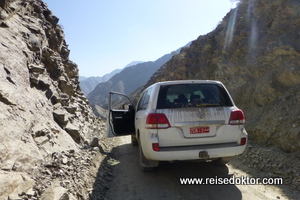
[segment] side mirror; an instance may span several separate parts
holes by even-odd
[[[123,110],[134,110],[134,107],[132,105],[128,104],[123,104]]]

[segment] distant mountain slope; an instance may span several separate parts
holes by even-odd
[[[80,82],[80,87],[86,97],[99,83],[104,82],[106,82],[108,80],[113,76],[123,70],[121,69],[117,69],[113,71],[112,72],[105,75],[101,77],[97,76],[98,77],[90,77],[86,78],[81,81]]]
[[[106,82],[100,83],[87,97],[91,105],[96,105],[103,106],[107,104],[108,100],[108,95],[109,91],[114,91],[121,92],[126,94],[130,93],[139,87],[145,84],[157,69],[158,69],[169,60],[173,57],[172,56],[179,53],[179,49],[171,53],[163,56],[155,61],[151,61],[142,63],[132,66],[126,68],[119,73],[115,75],[109,80]]]
[[[140,63],[143,63],[145,61],[133,61],[131,62],[124,67],[123,69],[128,67],[136,65]]]
[[[214,31],[193,41],[190,47],[184,49],[156,72],[144,87],[159,81],[187,79],[209,79],[222,81],[228,88],[238,106],[244,110],[246,117],[246,128],[251,139],[263,143],[277,145],[287,152],[300,151],[300,137],[299,131],[300,123],[299,117],[300,113],[300,41],[299,37],[300,17],[300,1],[280,0],[241,0],[237,8],[228,13]]]
[[[86,97],[91,91],[93,91],[98,84],[104,82],[108,81],[108,80],[116,74],[120,72],[124,69],[131,66],[135,65],[139,63],[142,63],[142,61],[134,61],[128,64],[122,69],[116,69],[109,73],[104,75],[105,76],[99,77],[101,76],[93,77],[87,77],[79,76],[80,86],[80,87]]]
[[[79,80],[80,82],[86,79],[88,77],[83,76],[79,76]]]

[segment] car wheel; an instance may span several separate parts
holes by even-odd
[[[131,145],[134,146],[138,146],[138,141],[135,135],[131,135]]]
[[[230,157],[227,157],[223,158],[219,158],[215,160],[211,161],[214,162],[212,163],[218,166],[223,166],[227,164],[228,164],[231,159]]]

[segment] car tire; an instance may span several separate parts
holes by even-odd
[[[219,158],[215,160],[212,161],[214,165],[220,166],[224,166],[224,165],[228,164],[231,159],[230,157],[226,157],[224,158]]]
[[[151,162],[144,156],[144,154],[140,143],[138,146],[138,148],[139,162],[141,171],[144,172],[148,172],[153,170],[155,168],[153,167],[149,167],[145,166],[145,163]]]
[[[138,141],[135,135],[131,135],[131,145],[134,146],[138,146]]]

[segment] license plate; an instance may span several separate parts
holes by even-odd
[[[209,131],[209,127],[192,127],[194,128],[190,128],[190,134],[198,134],[205,133],[209,133],[210,129]]]

